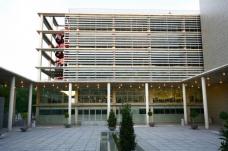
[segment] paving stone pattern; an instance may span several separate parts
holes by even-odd
[[[46,128],[48,127],[35,128],[27,132],[22,133],[15,129],[12,132],[8,133],[6,138],[0,140],[0,151],[100,151],[100,137],[102,131],[108,131],[107,127],[101,126],[83,126],[79,127],[71,128],[56,127]],[[214,151],[218,150],[220,144],[219,135],[213,131],[205,130],[192,130],[188,128],[184,127],[172,126],[159,126],[154,128],[146,127],[136,127],[135,130],[137,137],[137,141],[140,146],[146,151]]]

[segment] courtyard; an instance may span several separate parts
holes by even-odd
[[[21,132],[16,128],[11,132],[7,133],[7,135],[4,139],[0,139],[0,150],[3,151],[63,151],[100,151],[100,142],[101,132],[106,132],[108,131],[107,127],[103,126],[82,126],[80,127],[69,128],[57,127],[39,127],[31,129],[27,132]],[[220,145],[219,135],[218,131],[212,130],[206,130],[202,128],[198,130],[193,130],[188,127],[183,127],[175,125],[159,125],[159,126],[152,128],[144,126],[136,126],[135,129],[137,143],[146,151],[217,151]]]

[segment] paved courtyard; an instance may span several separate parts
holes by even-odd
[[[49,127],[36,128],[24,133],[20,132],[16,129],[12,132],[8,133],[6,138],[0,140],[0,151],[100,151],[100,136],[102,131],[107,131],[107,128],[102,126],[93,126],[87,127],[80,127],[65,129],[67,128],[57,127],[47,128]],[[188,128],[176,126],[159,126],[154,128],[144,127],[136,127],[135,129],[137,137],[137,141],[140,146],[146,151],[214,151],[218,150],[220,143],[219,137],[218,133],[213,131],[203,130],[192,130]]]

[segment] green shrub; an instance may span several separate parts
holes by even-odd
[[[151,110],[149,109],[148,115],[150,118],[153,114]]]
[[[220,119],[225,120],[223,121],[228,120],[228,113],[224,112],[221,112],[219,115]]]
[[[22,114],[21,112],[21,116],[23,120],[27,120],[28,113],[27,112],[23,112]]]
[[[134,150],[136,145],[135,141],[135,137],[133,123],[131,112],[131,109],[129,105],[125,105],[122,110],[122,120],[120,130],[119,143],[120,151],[130,151]]]
[[[116,128],[116,124],[117,120],[115,116],[115,114],[113,110],[111,110],[109,116],[108,121],[107,119],[108,125],[108,127],[111,128]]]
[[[195,118],[197,118],[199,114],[196,110],[192,110],[190,113],[190,116],[193,124],[195,122]]]
[[[227,115],[228,115],[226,112],[221,112],[220,114],[220,118],[225,122],[224,127],[221,132],[222,133],[222,137],[220,139],[222,140],[220,148],[221,151],[228,151],[228,119]]]
[[[66,112],[65,111],[64,116],[67,120],[69,117],[69,116],[68,112]]]

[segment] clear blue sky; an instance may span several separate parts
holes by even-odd
[[[36,12],[67,12],[69,8],[94,8],[117,9],[145,9],[168,10],[199,10],[199,0],[0,0],[0,14],[1,22],[0,27],[2,31],[1,32],[0,40],[1,44],[0,53],[1,53],[0,66],[8,69],[23,75],[34,80],[37,80],[36,74],[37,72],[35,68],[38,62],[38,55],[35,49],[38,47],[39,40],[36,31],[39,27],[39,19]]]

